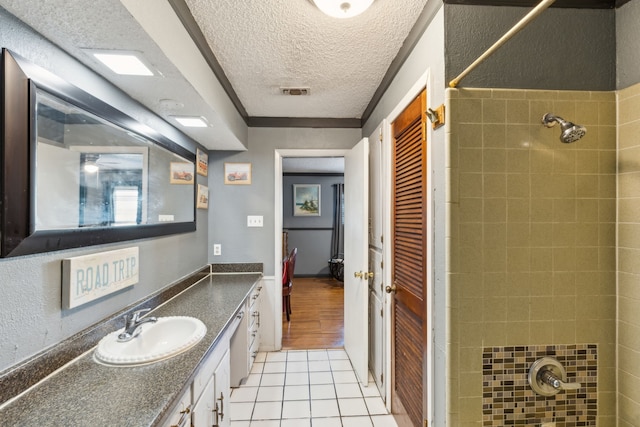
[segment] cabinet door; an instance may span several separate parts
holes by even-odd
[[[190,388],[183,395],[173,411],[166,420],[162,427],[191,427],[191,392]]]
[[[213,425],[214,421],[214,378],[211,376],[196,404],[194,405],[192,413],[192,427],[209,427]]]
[[[227,351],[216,369],[214,373],[215,402],[214,407],[214,426],[221,427],[230,427],[230,360],[229,351]]]

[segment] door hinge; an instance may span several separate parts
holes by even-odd
[[[384,268],[384,264],[382,260],[380,263],[380,268],[383,269]]]
[[[383,243],[384,243],[384,238],[382,234],[380,237],[380,242]]]
[[[383,133],[382,126],[379,130],[379,141],[382,142],[383,142]]]
[[[428,427],[428,421],[425,419],[423,423],[423,427]]]
[[[380,316],[383,317],[383,309],[380,309]]]
[[[381,373],[380,376],[380,380],[381,384],[384,383],[383,377],[383,373]]]

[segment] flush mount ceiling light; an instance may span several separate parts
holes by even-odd
[[[366,10],[373,2],[373,0],[312,0],[315,5],[324,13],[332,17],[341,18],[349,18],[360,14]]]
[[[154,74],[151,70],[137,54],[133,52],[111,51],[95,51],[89,51],[93,56],[117,74],[124,75],[149,76],[153,76]]]
[[[192,116],[172,116],[175,120],[183,126],[188,127],[207,127],[208,125],[204,118],[200,117]]]

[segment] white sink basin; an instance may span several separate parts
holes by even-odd
[[[104,337],[99,343],[94,354],[97,361],[110,365],[131,366],[147,364],[170,358],[187,350],[199,342],[206,334],[206,326],[198,319],[191,317],[177,316],[159,317],[155,323],[145,323],[141,325],[141,333],[130,341],[124,342],[118,342],[118,335],[124,330],[122,329],[111,333]]]

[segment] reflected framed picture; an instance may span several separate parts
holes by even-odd
[[[251,179],[252,167],[251,163],[224,163],[224,183],[231,185],[247,185],[251,184]]]
[[[208,187],[200,184],[198,184],[198,186],[196,208],[201,209],[208,209],[209,199],[209,192]]]
[[[208,173],[208,154],[204,151],[198,148],[196,152],[196,165],[197,171],[196,169],[197,174],[207,177]]]
[[[321,186],[318,184],[293,184],[293,216],[321,216],[321,201],[320,197]]]
[[[189,185],[194,183],[194,167],[193,163],[185,162],[170,162],[170,184],[187,184]]]

